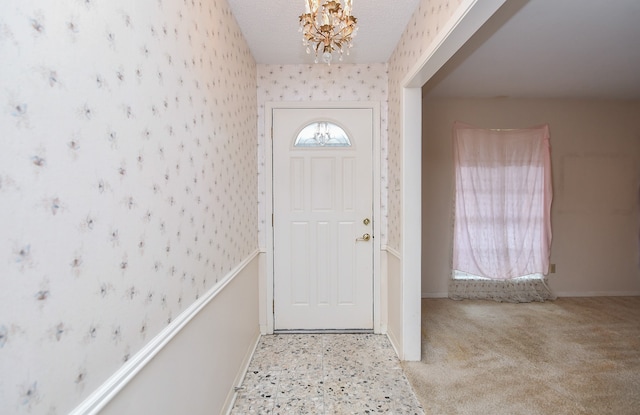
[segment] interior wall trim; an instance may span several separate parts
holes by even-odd
[[[273,110],[286,108],[293,109],[315,108],[321,109],[368,109],[372,111],[373,121],[373,184],[373,224],[381,224],[381,195],[380,182],[381,172],[380,157],[376,157],[381,153],[381,101],[318,101],[269,101],[265,103],[264,108],[265,137],[271,138],[273,125]],[[262,334],[272,334],[274,329],[274,315],[273,311],[274,263],[273,226],[266,226],[266,252],[264,273],[261,273],[260,286],[260,325]],[[381,246],[380,238],[374,237],[373,242],[374,267],[373,271],[374,289],[374,333],[381,333],[383,329],[381,322],[384,318],[381,314],[382,299],[380,262]],[[272,139],[266,139],[265,147],[266,179],[266,217],[273,215],[273,146]]]
[[[422,54],[413,68],[407,74],[403,83],[405,88],[421,88],[487,21],[507,0],[463,0],[447,22],[441,29]]]
[[[553,292],[558,298],[563,297],[629,297],[640,296],[640,291],[599,291],[577,292],[554,291]]]
[[[242,365],[234,382],[234,389],[230,391],[220,414],[230,415],[237,399],[238,395],[242,389],[242,385],[245,379],[251,362],[254,356],[262,336],[259,332],[253,343],[253,345],[248,352],[243,361]]]
[[[392,255],[398,259],[402,259],[402,254],[397,250],[396,249],[389,246],[384,246],[383,245],[382,250]]]
[[[578,292],[562,292],[552,291],[558,298],[565,297],[629,297],[640,296],[640,291],[600,291]],[[422,293],[422,299],[444,299],[448,298],[448,292],[428,292],[426,293]]]
[[[444,299],[448,298],[448,292],[423,292],[421,298],[424,299]]]
[[[91,415],[96,414],[110,402],[174,337],[205,307],[259,255],[260,251],[256,249],[219,281],[220,282],[192,304],[178,316],[164,329],[148,343],[85,400],[70,413],[70,415]]]

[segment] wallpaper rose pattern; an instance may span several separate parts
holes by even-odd
[[[386,64],[374,64],[302,65],[270,65],[258,64],[257,68],[258,102],[258,149],[259,171],[259,239],[261,248],[266,250],[266,214],[265,139],[265,102],[332,101],[371,101],[380,103],[381,121],[381,194],[381,210],[382,222],[379,227],[382,245],[386,240],[386,204],[387,182],[386,177],[387,113],[388,81]]]
[[[441,30],[461,4],[463,0],[422,0],[414,13],[389,62],[389,83],[388,172],[389,191],[388,200],[388,245],[401,252],[401,213],[402,207],[401,202],[402,150],[401,145],[402,123],[401,103],[402,95],[402,83]]]
[[[0,9],[0,279],[0,414],[67,414],[190,305],[257,249],[256,65],[225,0],[3,0]]]

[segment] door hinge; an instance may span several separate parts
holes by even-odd
[[[273,218],[273,212],[271,215],[271,227],[273,228],[274,219]]]
[[[275,314],[275,300],[272,300],[272,314]]]

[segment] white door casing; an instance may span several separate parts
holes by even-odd
[[[421,107],[421,88],[480,26],[486,22],[506,0],[488,0],[481,2],[474,0],[464,0],[431,42],[400,83],[404,97],[402,108],[402,156],[412,158],[412,165],[419,165],[420,152],[415,151],[421,140],[421,113],[416,116],[416,109]],[[403,284],[397,301],[402,304],[399,310],[401,325],[399,342],[393,344],[402,360],[420,360],[421,341],[420,330],[420,241],[420,209],[411,208],[402,212],[402,242],[400,248],[401,271],[398,276]],[[263,334],[273,333],[273,239],[273,227],[267,227],[266,250],[261,267],[264,271],[260,279],[260,317],[261,330]],[[377,270],[380,263],[378,238],[374,242],[374,323],[376,332],[387,332],[387,316],[393,307],[387,298],[387,276],[381,277]],[[331,107],[372,107],[377,114],[375,125],[379,126],[379,103],[363,102],[341,103],[301,103],[267,102],[265,106],[265,131],[271,131],[272,122],[271,115],[273,108],[322,106]],[[419,206],[421,198],[420,180],[414,180],[408,184],[401,182],[403,207]],[[267,217],[272,215],[272,146],[269,139],[265,146]],[[374,180],[375,201],[374,216],[379,220],[379,192],[378,181]],[[374,154],[380,154],[380,133],[378,129],[374,144]],[[380,171],[379,158],[374,160],[374,177],[379,177]],[[413,246],[411,252],[404,252],[401,246]],[[419,169],[410,173],[419,177]]]
[[[374,116],[372,108],[273,108],[273,202],[274,330],[337,330],[374,329],[374,260],[373,157]],[[302,128],[317,121],[328,121],[344,129],[350,141],[349,145],[336,147],[317,145],[309,147],[293,145]]]

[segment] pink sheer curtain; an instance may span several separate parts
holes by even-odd
[[[487,130],[456,122],[454,126],[455,205],[453,269],[482,277],[505,280],[536,273],[546,274],[548,270],[551,239],[550,211],[552,196],[549,135],[548,125],[535,128],[511,130]]]

